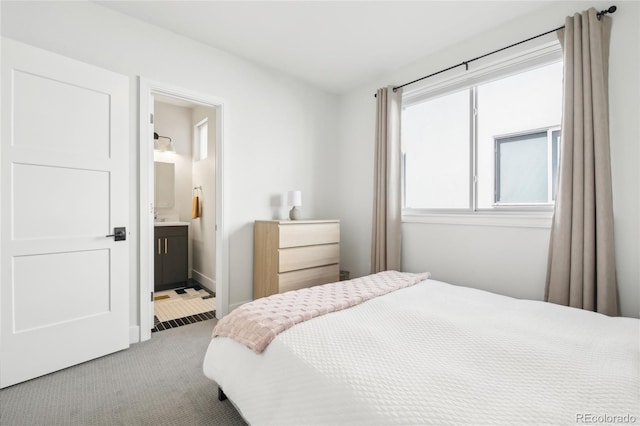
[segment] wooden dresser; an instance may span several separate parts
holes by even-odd
[[[338,220],[307,220],[285,221],[272,220],[274,221],[256,221],[254,227],[254,299],[288,291],[326,283],[339,281],[339,256],[340,226]]]

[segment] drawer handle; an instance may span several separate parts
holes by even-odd
[[[168,252],[168,240],[169,239],[165,238],[164,243],[164,253],[167,254]]]

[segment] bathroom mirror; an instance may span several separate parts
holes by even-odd
[[[174,168],[174,163],[154,162],[155,180],[155,208],[174,208],[175,185]]]

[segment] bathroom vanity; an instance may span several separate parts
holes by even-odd
[[[155,251],[154,262],[155,269],[154,278],[154,287],[155,291],[159,291],[182,286],[185,284],[188,278],[188,224],[184,222],[156,222],[154,230],[154,253]]]

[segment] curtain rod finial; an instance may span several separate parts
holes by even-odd
[[[603,16],[609,13],[614,13],[617,9],[617,8],[614,4],[607,9],[601,11],[597,13],[597,19],[600,20],[602,16]]]

